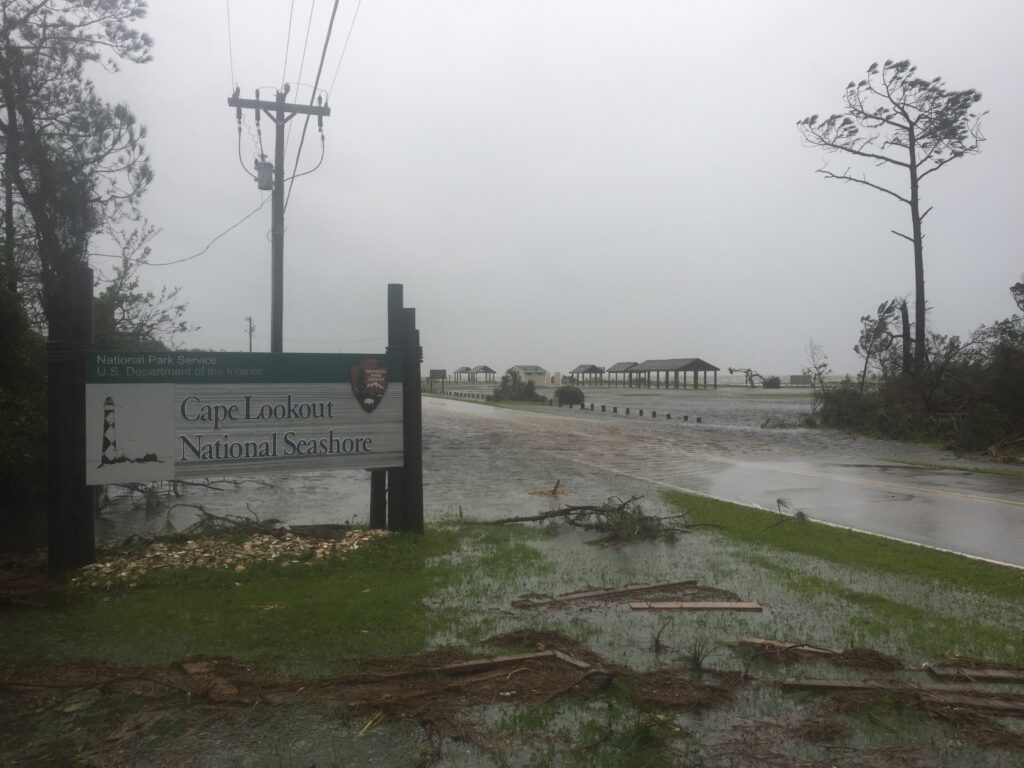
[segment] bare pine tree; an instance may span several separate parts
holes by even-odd
[[[815,114],[796,123],[806,145],[842,155],[873,165],[873,178],[848,168],[839,172],[827,166],[817,171],[827,178],[862,185],[888,195],[907,205],[911,215],[911,233],[892,232],[913,245],[915,274],[915,321],[914,370],[919,376],[926,362],[926,337],[922,223],[932,209],[922,210],[920,186],[924,179],[953,161],[978,151],[983,137],[980,130],[981,113],[973,111],[982,94],[972,89],[958,91],[948,90],[941,76],[928,80],[918,76],[916,67],[908,60],[896,61],[888,60],[880,67],[876,62],[868,68],[866,77],[858,82],[851,81],[845,89],[843,111],[822,119]],[[886,170],[898,172],[895,180],[886,175]],[[905,174],[903,183],[898,177]]]

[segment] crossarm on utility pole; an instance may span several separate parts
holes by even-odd
[[[331,111],[329,106],[317,106],[293,103],[281,103],[257,99],[247,99],[233,96],[228,98],[228,106],[246,109],[254,109],[275,112],[279,109],[289,114],[304,114],[324,116],[330,116]]]

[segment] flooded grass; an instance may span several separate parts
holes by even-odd
[[[895,576],[935,580],[949,586],[1016,601],[1024,600],[1024,569],[1001,566],[966,557],[811,521],[804,525],[790,523],[779,525],[776,513],[671,490],[664,495],[667,501],[687,513],[694,522],[722,524],[730,537],[775,548],[814,556],[833,563],[858,567]]]
[[[903,766],[885,750],[909,750],[922,765],[1009,765],[1013,751],[970,744],[960,726],[884,698],[855,704],[780,691],[778,683],[788,675],[859,679],[874,673],[817,662],[780,665],[735,647],[739,637],[756,636],[836,647],[869,646],[915,664],[953,651],[1009,662],[1019,662],[1023,603],[1012,587],[994,587],[979,573],[964,574],[924,563],[943,554],[926,550],[906,569],[880,568],[856,546],[841,547],[828,536],[848,533],[810,524],[821,554],[788,544],[787,524],[765,529],[778,514],[747,519],[743,510],[699,506],[693,498],[670,498],[671,505],[687,504],[691,520],[715,518],[731,527],[682,535],[672,542],[647,541],[617,547],[593,546],[583,532],[552,525],[531,527],[449,523],[422,536],[385,539],[331,562],[289,568],[253,567],[242,574],[193,568],[161,586],[78,593],[73,601],[54,600],[46,609],[9,612],[0,631],[0,650],[6,662],[93,658],[156,666],[197,651],[228,656],[269,669],[332,676],[358,667],[352,660],[370,655],[396,656],[455,646],[477,655],[534,650],[522,647],[497,648],[482,641],[494,635],[530,627],[559,632],[632,675],[678,675],[690,685],[714,684],[749,671],[730,702],[708,702],[708,712],[654,708],[636,703],[634,685],[614,678],[591,699],[567,691],[558,699],[527,705],[516,703],[514,680],[508,700],[464,712],[461,728],[474,735],[468,744],[445,743],[438,766],[790,765],[821,759],[823,743],[843,753],[871,756],[871,763],[837,762],[841,765]],[[191,708],[164,713],[132,743],[130,754],[143,762],[161,750],[208,750],[208,765],[273,765],[346,764],[340,755],[366,765],[417,765],[438,755],[420,730],[388,718],[359,737],[369,718],[330,717],[317,707],[269,703],[252,719],[199,718]],[[122,727],[140,707],[93,694],[93,699],[69,700],[17,715],[18,732],[0,728],[0,757],[79,758],[95,748],[96,734]],[[766,606],[762,614],[718,613],[657,614],[630,610],[628,601],[570,603],[551,609],[513,610],[516,597],[691,578]],[[245,736],[253,727],[272,728],[273,740]],[[883,674],[913,681],[923,674],[909,669]],[[102,715],[110,726],[92,723]]]

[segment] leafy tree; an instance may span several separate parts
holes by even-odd
[[[1022,280],[1012,285],[1010,289],[1012,295],[1015,303],[1020,310],[1024,312],[1024,275],[1022,275]]]
[[[86,264],[89,240],[96,232],[111,231],[138,216],[137,204],[153,177],[143,142],[145,132],[127,105],[103,102],[84,72],[90,64],[116,71],[121,61],[147,62],[152,40],[132,27],[146,13],[144,0],[0,0],[0,133],[3,139],[5,208],[4,229],[4,271],[8,287],[17,289],[25,300],[38,300],[52,337],[68,337],[67,286],[75,266]],[[22,265],[18,257],[18,243],[28,248],[37,263],[38,295],[25,295],[21,290]]]
[[[907,60],[887,60],[880,69],[876,62],[870,66],[864,79],[847,85],[843,98],[843,111],[822,119],[816,113],[796,123],[806,145],[857,159],[876,167],[874,180],[851,170],[835,171],[827,166],[817,171],[827,178],[862,185],[890,196],[910,207],[911,234],[892,231],[913,245],[915,278],[915,319],[914,370],[920,376],[926,363],[926,311],[923,250],[923,221],[933,208],[922,209],[920,185],[926,178],[955,160],[977,152],[983,139],[980,129],[981,114],[973,111],[982,94],[974,90],[948,90],[942,78],[925,79],[918,76],[916,67]],[[883,178],[886,170],[907,175],[897,188]]]
[[[524,382],[519,372],[513,368],[507,370],[503,376],[499,386],[493,391],[492,399],[496,401],[513,401],[536,402],[544,401],[545,397],[535,391],[535,385],[532,380]]]

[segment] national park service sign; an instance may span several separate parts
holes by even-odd
[[[98,351],[87,359],[86,412],[86,472],[88,484],[156,481],[190,477],[308,470],[400,467],[404,463],[401,359],[393,354],[298,354],[171,352],[154,353]]]
[[[351,369],[351,387],[356,400],[366,413],[372,413],[382,401],[388,388],[388,370],[377,358],[364,359]]]

